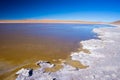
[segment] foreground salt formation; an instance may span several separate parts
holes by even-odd
[[[110,27],[108,28],[97,28],[93,30],[94,32],[98,34],[98,38],[101,38],[99,39],[93,39],[80,42],[83,46],[83,49],[87,49],[89,50],[91,54],[86,53],[82,51],[80,52],[75,52],[70,55],[72,60],[76,60],[81,62],[83,64],[87,66],[90,66],[85,69],[79,69],[75,67],[73,67],[67,64],[64,63],[60,64],[64,67],[59,70],[55,72],[45,72],[44,68],[48,67],[52,67],[55,65],[48,62],[40,62],[36,63],[38,64],[42,67],[36,70],[33,70],[33,74],[30,76],[25,76],[25,74],[19,71],[18,70],[19,74],[17,78],[15,79],[17,80],[120,80],[120,62],[119,64],[120,58],[120,27]],[[23,69],[26,70],[28,69]]]

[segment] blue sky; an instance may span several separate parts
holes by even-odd
[[[120,0],[0,0],[0,19],[3,20],[8,20],[25,19],[49,19],[72,20],[79,20],[96,21],[104,21],[108,22],[113,21],[120,20]]]

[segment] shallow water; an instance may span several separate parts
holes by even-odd
[[[94,33],[92,31],[93,28],[102,27],[111,27],[107,25],[103,25],[83,24],[35,24],[27,23],[17,24],[19,23],[12,24],[6,23],[8,24],[0,24],[0,75],[2,75],[0,78],[4,78],[9,75],[6,75],[6,73],[13,71],[17,69],[26,65],[29,65],[29,67],[34,65],[33,63],[39,60],[47,60],[56,63],[60,60],[58,59],[65,59],[71,52],[76,51],[79,47],[79,42],[82,40],[86,40],[94,38],[96,38]],[[3,76],[4,74],[4,77]]]

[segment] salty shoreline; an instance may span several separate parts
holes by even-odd
[[[89,24],[91,25],[83,24],[72,24],[74,25],[69,24],[43,24],[45,25],[37,24],[1,24],[0,30],[1,36],[1,46],[0,44],[1,50],[1,59],[3,59],[3,61],[1,60],[3,67],[0,66],[0,67],[2,70],[0,73],[1,73],[0,78],[1,79],[7,80],[10,79],[9,77],[20,69],[24,67],[25,68],[35,68],[30,65],[32,65],[34,65],[34,66],[39,68],[39,66],[35,65],[35,62],[37,62],[39,60],[45,60],[57,64],[55,63],[59,63],[62,59],[64,59],[68,58],[67,61],[67,63],[75,66],[81,65],[77,63],[79,62],[77,61],[72,62],[68,57],[70,56],[71,52],[75,52],[78,51],[79,46],[79,42],[83,39],[83,40],[87,40],[93,38],[97,38],[93,35],[95,35],[92,31],[93,28],[96,27],[100,27],[100,25],[96,25]],[[56,35],[59,32],[61,35],[62,33],[61,37],[60,35],[52,37],[52,35],[44,37],[41,37],[45,35],[43,34],[39,35],[39,38],[34,36],[32,38],[31,32],[31,30],[33,34],[39,34],[35,32],[41,32],[40,30],[41,28],[43,29],[42,26],[46,29],[51,32],[57,32],[57,33],[53,33]],[[27,36],[26,33],[24,35],[18,35],[18,31],[20,32],[19,34],[23,34],[26,29],[28,34],[28,32],[30,32],[30,36],[26,37],[23,36]],[[24,65],[16,69],[17,68],[13,68],[23,64]],[[45,34],[47,34],[47,32],[43,30],[42,29],[42,32],[44,31]],[[71,29],[70,32],[65,30],[70,29]],[[2,32],[7,33],[5,36]],[[31,64],[29,65],[28,65],[25,64],[29,63]],[[59,67],[61,66],[57,66],[57,70]],[[68,29],[67,25],[70,26]],[[11,33],[9,35],[9,32],[13,32]],[[80,33],[85,33],[87,34],[82,34]],[[69,38],[69,36],[66,35],[69,35],[71,36]],[[63,33],[64,33],[65,31],[65,35]],[[104,24],[103,27],[105,26]],[[63,27],[65,26],[66,28]],[[6,30],[9,29],[11,30]],[[67,37],[63,37],[66,36],[67,36]],[[7,63],[4,62],[6,61]],[[56,70],[51,70],[54,71]],[[48,25],[48,27],[46,26]],[[38,27],[39,25],[40,27]],[[60,27],[60,31],[59,29]],[[57,29],[58,31],[56,31]],[[4,37],[2,36],[4,35]],[[8,62],[9,64],[7,64]],[[11,74],[9,74],[10,72]],[[33,26],[35,27],[32,27]],[[13,35],[15,36],[12,36]],[[8,40],[10,41],[7,41]],[[10,68],[9,66],[10,65]],[[47,70],[48,72],[48,69]],[[15,77],[14,78],[15,80]]]
[[[118,73],[120,70],[119,65],[120,67],[119,59],[120,61],[120,53],[119,55],[120,49],[119,51],[120,45],[119,45],[120,43],[120,26],[117,25],[117,27],[108,28],[96,28],[92,30],[99,35],[97,37],[101,39],[92,39],[79,42],[83,45],[83,49],[86,49],[90,51],[90,54],[88,54],[82,51],[80,52],[75,52],[70,55],[72,60],[80,61],[83,65],[90,66],[84,69],[80,69],[69,65],[64,63],[64,60],[63,63],[61,65],[64,67],[55,72],[44,72],[44,69],[47,67],[53,67],[54,64],[47,63],[43,61],[44,62],[39,62],[39,65],[42,66],[42,67],[36,70],[33,70],[33,72],[32,76],[29,76],[27,75],[28,73],[25,74],[24,72],[29,70],[25,69],[24,68],[21,72],[19,71],[17,72],[18,76],[16,79],[17,80],[27,80],[31,79],[38,80],[81,80],[79,79],[84,80],[119,80],[120,78],[120,73]]]

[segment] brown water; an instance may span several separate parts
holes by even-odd
[[[16,24],[0,24],[0,80],[5,79],[3,80],[7,80],[7,77],[13,76],[10,78],[12,79],[14,75],[12,74],[17,70],[22,67],[28,67],[26,66],[32,67],[36,67],[34,63],[39,60],[45,60],[50,61],[56,63],[60,60],[58,59],[63,59],[67,58],[70,54],[72,52],[77,51],[77,50],[79,47],[79,43],[81,40],[85,40],[93,38],[95,38],[95,34],[92,32],[91,32],[93,28],[102,26],[100,25],[95,25],[77,24],[26,24],[18,24],[14,23]],[[10,79],[9,77],[8,80]]]

